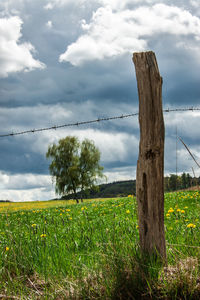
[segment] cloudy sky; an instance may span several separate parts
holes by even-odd
[[[104,117],[133,113],[138,111],[137,89],[134,66],[132,62],[132,52],[151,50],[155,52],[163,82],[163,108],[199,107],[200,97],[200,4],[198,0],[85,0],[0,0],[0,134],[91,120]],[[48,145],[68,135],[76,135],[81,139],[88,138],[94,140],[101,152],[101,162],[109,182],[116,180],[134,179],[138,154],[139,130],[137,117],[128,118],[69,128],[0,138],[0,199],[9,199],[15,201],[43,200],[55,198],[54,189],[48,169],[48,162],[45,157]],[[176,129],[196,157],[200,161],[199,127],[200,113],[189,111],[165,114],[166,139],[165,144],[165,174],[176,172]],[[193,166],[197,176],[200,173],[182,145],[178,142],[178,172],[190,172]]]

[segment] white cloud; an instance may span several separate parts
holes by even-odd
[[[190,4],[196,8],[199,8],[199,0],[190,0]]]
[[[117,0],[96,0],[104,7],[110,6],[113,10],[122,10],[126,8],[131,5],[140,4],[142,5],[147,4],[152,4],[156,2],[158,2],[158,0],[123,0],[125,1]]]
[[[56,198],[55,193],[53,188],[52,187],[52,191],[48,191],[42,188],[37,188],[39,189],[21,190],[0,190],[0,199],[3,200],[10,200],[16,202],[32,201],[43,200],[48,200]]]
[[[123,9],[129,5],[138,4],[145,4],[143,3],[151,4],[159,1],[157,0],[122,0],[124,1],[118,0],[75,0],[77,1],[71,0],[50,0],[46,1],[48,2],[44,7],[45,9],[50,10],[51,10],[56,7],[62,7],[71,5],[75,5],[78,7],[83,7],[90,4],[91,5],[99,5],[104,7],[108,6],[115,10],[119,10]]]
[[[52,28],[53,24],[51,23],[53,22],[49,20],[46,24],[46,25],[48,28]]]
[[[1,188],[8,184],[9,182],[9,176],[7,174],[3,173],[0,172],[0,188]]]
[[[5,124],[3,129],[1,129],[1,133],[4,132],[10,132],[23,131],[26,129],[31,129],[43,127],[49,127],[51,126],[65,124],[66,122],[72,114],[71,110],[60,105],[59,103],[55,105],[39,105],[32,107],[25,106],[21,107],[9,108],[0,108],[0,123]],[[13,115],[12,124],[7,122],[11,114]],[[48,116],[52,116],[49,121]]]
[[[174,131],[174,135],[177,127],[178,135],[180,136],[184,139],[187,138],[191,139],[194,141],[198,141],[199,137],[199,127],[196,125],[199,123],[200,117],[200,112],[196,111],[192,112],[193,111],[190,111],[186,112],[177,112],[170,114],[165,114],[165,120],[166,130]]]
[[[51,176],[47,175],[21,174],[17,174],[13,175],[0,172],[0,199],[3,200],[22,201],[45,200],[51,199],[55,197],[54,187],[52,186]]]
[[[14,190],[28,189],[35,188],[44,188],[48,186],[51,181],[51,177],[48,175],[44,175],[24,174],[17,174],[13,175],[0,172],[0,182],[1,180],[0,188],[4,188]]]
[[[190,35],[197,39],[200,34],[200,19],[189,12],[178,7],[165,5],[166,4],[157,4],[150,6],[144,6],[137,8],[134,10],[125,9],[113,11],[112,7],[112,1],[111,6],[107,6],[98,8],[92,17],[90,23],[86,23],[85,19],[82,22],[82,28],[85,33],[80,36],[77,41],[69,45],[64,53],[60,55],[59,62],[67,61],[76,66],[81,64],[86,61],[97,59],[101,60],[105,58],[132,52],[147,50],[149,41],[151,37],[157,34],[169,34],[182,37]],[[109,1],[102,1],[107,3]]]
[[[129,150],[131,149],[132,153],[137,152],[138,145],[138,141],[136,137],[132,134],[128,135],[130,134],[120,132],[114,133],[116,132],[106,132],[98,130],[90,129],[86,129],[88,130],[80,131],[74,131],[73,134],[77,136],[82,140],[83,138],[87,138],[92,140],[96,143],[95,144],[99,149],[102,154],[101,159],[103,163],[114,162],[118,161],[119,162],[125,162],[128,157],[129,153],[130,154]]]
[[[71,0],[51,0],[43,7],[48,10],[52,10],[55,7],[61,7],[71,5],[75,5],[80,7],[80,6],[85,4],[88,1],[86,0],[75,0],[77,1]],[[93,0],[92,0],[92,2],[97,2]]]
[[[128,180],[134,180],[136,177],[136,167],[134,166],[130,167],[114,168],[112,170],[104,173],[107,176],[108,180],[107,182],[121,181]]]
[[[7,77],[9,73],[17,72],[22,71],[30,71],[37,68],[42,69],[46,66],[38,60],[35,60],[32,55],[35,51],[33,45],[29,43],[22,43],[20,44],[22,21],[18,16],[14,16],[7,18],[1,18],[0,21],[0,77]]]

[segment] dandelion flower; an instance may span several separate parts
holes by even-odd
[[[197,225],[191,223],[187,225],[187,228],[195,228],[196,226]]]
[[[9,247],[6,247],[5,250],[8,251],[9,251]]]
[[[126,210],[126,213],[129,214],[130,212],[130,210]]]
[[[48,236],[45,234],[41,234],[40,237],[42,238]]]
[[[33,227],[34,227],[38,226],[35,224],[30,225]]]

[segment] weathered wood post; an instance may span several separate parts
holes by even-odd
[[[166,258],[166,251],[164,227],[164,131],[165,133],[162,106],[162,78],[160,75],[155,54],[152,52],[133,53],[133,61],[135,65],[136,74],[139,98],[139,113],[140,135],[139,156],[137,164],[136,187],[136,194],[138,206],[139,229],[140,241],[140,246],[143,253],[152,254],[158,254],[164,261]]]

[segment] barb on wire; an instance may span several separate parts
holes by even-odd
[[[110,117],[100,118],[93,120],[79,122],[71,123],[60,125],[56,125],[49,127],[36,129],[32,129],[19,132],[15,132],[4,134],[0,134],[0,138],[12,136],[21,135],[29,133],[33,133],[51,130],[54,130],[66,127],[70,127],[75,126],[90,124],[99,122],[126,118],[136,116],[138,115],[138,112],[134,113],[125,115]],[[185,108],[165,109],[162,111],[167,113],[171,112],[175,112],[192,111],[200,111],[200,108],[195,108],[191,107],[189,108]]]

